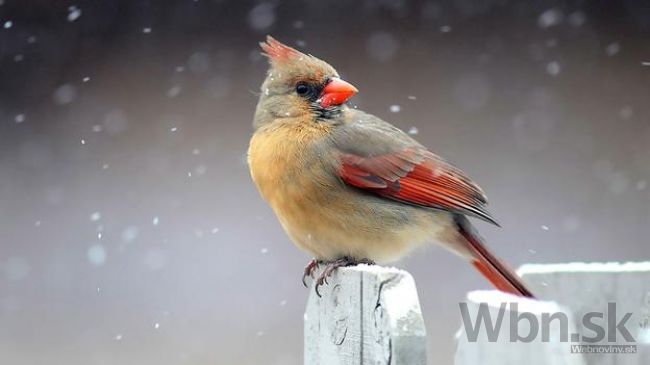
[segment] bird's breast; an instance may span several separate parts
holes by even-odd
[[[384,262],[399,258],[415,247],[434,238],[442,219],[447,222],[446,215],[400,203],[362,192],[343,183],[335,172],[338,162],[335,155],[322,147],[322,134],[291,131],[290,129],[280,128],[257,131],[251,141],[248,158],[252,177],[262,196],[271,205],[283,227],[295,244],[315,257],[322,259],[333,259],[343,256],[372,259]]]
[[[323,165],[324,156],[316,151],[314,146],[319,145],[327,135],[327,131],[324,127],[306,126],[299,123],[287,123],[260,128],[253,136],[250,143],[248,154],[248,159],[251,175],[261,194],[271,205],[278,204],[285,200],[299,201],[303,198],[310,195],[318,182],[322,180],[326,172]]]

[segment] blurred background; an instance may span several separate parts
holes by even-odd
[[[302,315],[308,292],[300,283],[301,269],[310,257],[294,248],[251,182],[245,160],[256,96],[267,66],[256,45],[268,34],[328,61],[361,90],[353,104],[396,124],[436,152],[462,167],[484,187],[503,229],[477,223],[492,248],[510,264],[648,259],[650,228],[650,4],[646,1],[469,1],[306,1],[144,0],[98,1],[0,0],[0,361],[4,364],[302,364]],[[458,305],[468,290],[490,287],[474,270],[446,252],[434,247],[395,264],[411,272],[417,282],[428,330],[431,364],[451,364],[455,347],[453,337],[460,324]]]

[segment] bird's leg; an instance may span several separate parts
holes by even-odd
[[[313,259],[305,266],[304,271],[302,278],[302,282],[305,287],[308,287],[306,281],[306,279],[308,276],[313,278],[313,274],[316,269],[317,269],[319,265],[319,261],[315,259]]]
[[[317,278],[314,286],[317,296],[322,297],[319,291],[319,287],[327,283],[328,285],[327,278],[330,277],[335,270],[341,267],[356,266],[354,265],[363,264],[373,265],[376,263],[372,260],[368,259],[356,259],[349,257],[345,257],[332,261],[327,262],[323,262],[326,266],[322,273]]]

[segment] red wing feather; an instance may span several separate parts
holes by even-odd
[[[341,178],[347,183],[358,188],[369,190],[383,197],[416,205],[441,209],[474,216],[493,223],[497,224],[485,208],[487,201],[481,189],[458,169],[444,161],[428,151],[410,148],[396,153],[384,155],[365,157],[349,154],[343,154],[341,158],[342,165],[340,172]]]

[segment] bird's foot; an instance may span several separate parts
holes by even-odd
[[[344,257],[333,261],[321,262],[326,265],[324,270],[317,278],[314,286],[316,294],[320,297],[319,287],[325,284],[328,284],[327,280],[332,274],[335,270],[341,267],[356,266],[354,265],[363,264],[373,265],[376,263],[372,260],[368,259],[356,259],[348,257]],[[317,267],[319,262],[317,262],[316,265]]]
[[[305,266],[304,271],[302,278],[302,282],[305,287],[309,287],[308,286],[306,282],[306,278],[309,277],[313,278],[314,271],[316,271],[319,266],[319,261],[315,259],[313,259]]]

